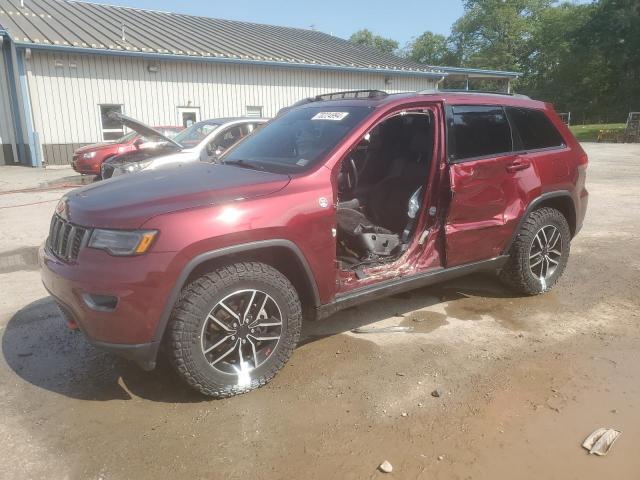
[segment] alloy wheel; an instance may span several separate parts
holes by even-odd
[[[541,228],[535,236],[530,248],[529,257],[529,266],[532,274],[539,279],[544,287],[559,266],[562,254],[562,237],[559,229],[552,225],[546,225]]]
[[[236,290],[222,299],[211,310],[204,321],[201,337],[201,346],[203,355],[212,368],[224,374],[236,375],[253,370],[266,362],[276,349],[282,334],[282,316],[280,308],[275,300],[265,292],[255,289]]]

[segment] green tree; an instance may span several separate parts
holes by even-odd
[[[352,34],[349,40],[358,45],[372,48],[386,54],[393,54],[398,50],[399,44],[397,41],[377,35],[367,29],[362,29]]]
[[[405,53],[406,57],[416,62],[429,65],[454,66],[458,64],[455,54],[450,48],[447,37],[428,31],[422,34],[411,41],[406,48]]]
[[[450,40],[462,64],[471,67],[486,68],[506,70],[519,70],[521,66],[521,60],[527,49],[527,42],[540,19],[540,14],[554,3],[554,0],[464,0],[465,14],[454,23]]]
[[[592,5],[581,5],[565,3],[556,7],[547,9],[540,13],[539,20],[531,31],[527,44],[519,63],[523,77],[519,83],[519,90],[539,99],[553,102],[560,111],[572,111],[575,120],[580,105],[586,106],[593,94],[581,91],[587,80],[599,70],[597,59],[585,57],[586,52],[584,46],[577,41],[577,35],[592,16],[594,8]],[[577,100],[583,95],[582,101]]]
[[[427,31],[409,43],[402,54],[417,62],[428,64],[517,71],[523,75],[516,85],[517,90],[554,103],[557,110],[572,111],[572,119],[584,122],[603,122],[624,121],[629,111],[640,111],[640,0],[594,0],[590,3],[560,2],[556,0],[464,0],[465,13],[454,24],[449,39]],[[388,53],[397,53],[398,42],[377,36],[368,30],[360,30],[351,37],[351,41]],[[475,84],[476,88],[485,86],[482,82]]]
[[[581,70],[584,75],[574,93],[587,95],[592,111],[585,114],[592,119],[608,122],[626,120],[627,112],[640,110],[640,2],[636,0],[600,0],[593,9],[590,17],[575,34],[575,41],[578,46],[575,58],[588,67]]]

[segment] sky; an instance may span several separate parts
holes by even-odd
[[[367,28],[377,34],[397,40],[402,47],[413,38],[428,30],[438,33],[448,35],[453,22],[463,14],[462,0],[325,0],[318,2],[295,0],[211,0],[207,1],[185,0],[100,0],[93,3],[104,3],[234,20],[239,20],[276,25],[304,28],[314,28],[346,39],[354,32],[363,28]]]

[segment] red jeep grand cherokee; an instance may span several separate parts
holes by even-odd
[[[42,278],[72,326],[76,324],[93,344],[133,359],[146,369],[154,368],[160,346],[187,384],[210,396],[222,397],[241,393],[268,383],[288,359],[299,338],[302,319],[319,319],[361,302],[483,270],[494,271],[511,287],[528,296],[545,292],[556,283],[567,265],[571,239],[581,228],[587,203],[585,184],[587,155],[549,105],[520,96],[438,92],[389,95],[374,90],[324,95],[300,102],[223,154],[219,164],[198,163],[144,172],[84,187],[68,193],[57,206],[47,242],[41,249]]]
[[[131,131],[119,139],[112,142],[108,142],[88,145],[81,147],[74,152],[72,160],[72,167],[77,173],[100,176],[102,163],[107,160],[117,155],[137,150],[139,148],[153,148],[164,139],[159,138],[157,139],[153,138],[147,139],[143,136],[135,131]],[[180,127],[166,126],[164,127],[154,127],[154,129],[166,136],[172,138],[184,128]]]

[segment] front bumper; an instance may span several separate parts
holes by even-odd
[[[151,253],[137,257],[113,257],[101,251],[87,248],[81,250],[76,263],[68,263],[57,258],[43,245],[39,251],[42,281],[46,289],[56,300],[67,316],[75,322],[91,344],[134,361],[145,369],[153,369],[163,332],[159,331],[158,324],[167,307],[166,302],[170,295],[174,280],[169,267],[174,254]],[[118,298],[113,308],[98,308],[85,300],[88,295],[108,295]]]
[[[71,163],[73,169],[78,173],[90,175],[100,175],[100,162],[94,158],[94,159],[87,160],[83,159],[79,156],[74,156]]]

